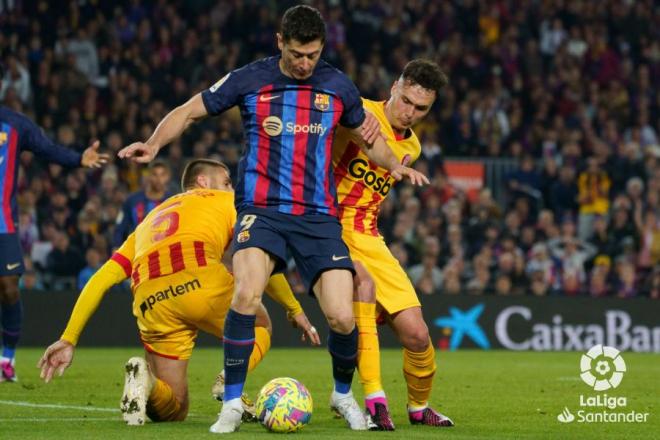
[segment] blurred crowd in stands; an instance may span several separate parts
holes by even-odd
[[[408,60],[422,56],[440,62],[451,83],[417,131],[423,145],[423,155],[416,165],[432,177],[432,185],[419,191],[403,184],[396,187],[381,210],[380,230],[422,294],[574,295],[660,298],[660,6],[652,0],[408,1],[332,0],[312,3],[323,11],[329,33],[323,57],[346,72],[366,97],[386,99],[392,83]],[[255,59],[277,53],[274,36],[282,10],[296,2],[233,0],[27,1],[0,1],[0,55],[6,67],[0,94],[3,104],[29,115],[61,144],[80,149],[97,137],[111,154],[133,141],[145,140],[166,113],[231,70]],[[142,188],[154,200],[178,189],[176,182],[187,157],[216,157],[235,167],[241,152],[242,130],[238,111],[198,124],[159,154],[170,169],[154,177],[154,171],[117,160],[100,171],[66,170],[24,153],[20,160],[20,232],[28,262],[21,286],[32,289],[78,288],[86,281],[118,245],[113,239],[125,199]],[[497,201],[486,187],[472,201],[450,184],[442,164],[445,157],[517,158],[519,168],[497,183],[507,188],[506,199]],[[293,287],[300,288],[293,271]]]

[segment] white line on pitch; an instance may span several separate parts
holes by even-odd
[[[18,406],[40,408],[63,409],[80,410],[93,411],[108,412],[119,413],[119,408],[110,408],[87,406],[80,406],[56,404],[42,404],[20,401],[14,401],[0,400],[0,404],[12,406]],[[188,413],[188,417],[195,417],[199,414],[193,413]],[[81,420],[92,420],[89,418],[81,418]],[[62,420],[60,417],[53,420]],[[15,419],[6,419],[10,421]],[[115,419],[106,419],[110,421]],[[1,421],[5,419],[0,419]]]
[[[119,413],[119,408],[108,408],[88,406],[63,405],[61,404],[40,404],[28,402],[20,401],[14,401],[0,400],[0,404],[12,406],[34,407],[39,408],[66,409],[90,411],[110,412]]]
[[[5,419],[0,418],[0,423],[27,422],[68,422],[91,421],[106,421],[119,422],[120,420],[119,418],[97,417],[91,417],[87,418],[81,417],[75,418],[3,418]]]

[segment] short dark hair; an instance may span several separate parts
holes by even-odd
[[[319,10],[307,5],[297,5],[286,10],[282,18],[280,31],[284,42],[290,42],[292,39],[304,44],[320,39],[324,44],[326,36],[326,29],[324,20]]]
[[[162,168],[169,172],[171,172],[171,170],[169,164],[165,161],[161,159],[157,159],[149,163],[148,168],[150,171],[156,168]]]
[[[197,177],[202,174],[207,173],[210,169],[217,168],[221,168],[226,170],[229,175],[230,171],[228,166],[222,162],[210,159],[194,159],[186,165],[182,174],[181,185],[182,190],[185,191],[195,187]]]
[[[425,59],[416,59],[407,63],[401,76],[404,81],[412,84],[416,84],[425,89],[435,91],[437,97],[444,87],[448,85],[448,80],[447,76],[435,62]]]

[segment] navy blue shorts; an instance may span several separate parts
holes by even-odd
[[[294,215],[258,208],[247,208],[238,213],[237,221],[234,231],[233,246],[234,252],[245,248],[257,247],[267,252],[275,258],[276,262],[275,272],[281,272],[286,268],[287,248],[289,249],[308,292],[312,295],[312,288],[322,272],[332,269],[345,269],[355,273],[348,249],[342,238],[342,228],[337,218],[333,216],[320,214]]]
[[[24,272],[24,267],[23,258],[19,236],[16,232],[12,234],[0,234],[0,276],[22,275]]]

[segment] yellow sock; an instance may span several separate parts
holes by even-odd
[[[436,369],[434,348],[431,340],[427,349],[422,352],[412,352],[404,348],[404,361],[403,372],[407,383],[408,397],[408,406],[415,408],[421,408],[427,405],[432,387],[433,379]]]
[[[251,355],[249,359],[248,371],[252,371],[263,359],[270,347],[271,343],[271,339],[270,335],[268,331],[265,327],[255,327],[255,341],[254,348]]]
[[[155,422],[179,420],[177,418],[181,409],[181,405],[175,397],[171,387],[166,383],[159,379],[156,379],[156,382],[149,396],[147,404],[147,414],[149,418]]]
[[[376,324],[376,304],[360,302],[353,302],[354,314],[359,333],[358,344],[358,371],[364,390],[366,396],[383,390],[381,378],[379,342]]]

